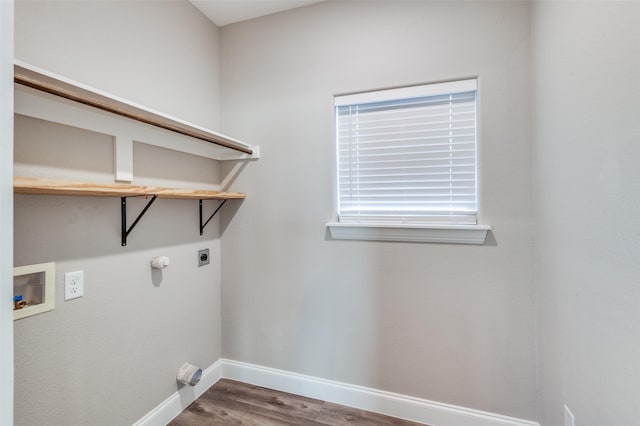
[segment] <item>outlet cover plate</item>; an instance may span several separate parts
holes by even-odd
[[[198,265],[199,267],[210,264],[210,260],[209,249],[198,250]]]
[[[64,301],[78,298],[83,297],[84,293],[84,271],[75,271],[73,272],[69,272],[64,274],[65,280],[65,294]]]

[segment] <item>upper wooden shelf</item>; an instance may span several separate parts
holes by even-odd
[[[14,113],[47,121],[112,136],[114,149],[115,181],[133,182],[133,147],[135,142],[216,160],[255,160],[260,156],[258,148],[219,133],[167,115],[22,62],[14,61]],[[133,229],[157,198],[190,199],[199,200],[199,227],[201,236],[207,225],[228,199],[244,199],[245,194],[206,190],[181,189],[124,184],[102,184],[23,177],[15,177],[14,182],[14,192],[18,194],[64,195],[83,196],[121,197],[121,237],[123,246],[127,245],[127,238]],[[130,226],[127,226],[127,197],[148,196],[147,204]],[[203,214],[203,200],[221,200],[216,209],[206,220]]]
[[[60,195],[87,196],[125,197],[134,196],[151,196],[155,195],[159,198],[186,199],[195,199],[199,200],[210,199],[224,200],[229,199],[242,199],[246,197],[244,193],[203,190],[180,189],[124,184],[102,184],[23,177],[15,177],[14,182],[14,192],[20,194]]]
[[[247,144],[231,137],[165,114],[89,86],[58,75],[26,63],[15,60],[14,65],[14,79],[16,91],[15,113],[82,128],[115,136],[125,135],[137,142],[146,143],[219,160],[258,159],[258,147]],[[86,106],[107,114],[107,118],[97,118],[86,111]],[[158,131],[150,133],[148,129],[131,128],[134,123],[151,126]],[[131,120],[125,125],[114,124],[112,118],[123,118]],[[182,138],[174,140],[168,138],[164,131]]]

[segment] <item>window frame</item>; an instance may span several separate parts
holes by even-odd
[[[386,89],[374,90],[333,96],[332,108],[333,126],[333,221],[326,224],[332,239],[383,241],[430,242],[441,243],[484,244],[487,232],[491,230],[491,226],[479,224],[481,216],[480,153],[480,81],[478,76],[467,78]],[[380,92],[388,99],[402,99],[401,94],[412,91],[420,96],[429,96],[438,91],[442,93],[456,93],[453,89],[444,92],[440,89],[448,86],[452,88],[459,87],[459,83],[465,84],[467,80],[474,80],[476,95],[476,147],[475,170],[476,200],[476,224],[462,224],[439,221],[424,221],[401,223],[370,220],[350,221],[339,221],[338,213],[339,205],[339,185],[338,158],[339,152],[337,129],[338,123],[336,110],[339,105],[349,105],[348,100],[357,100],[359,104],[380,100]],[[335,98],[341,98],[338,103]]]

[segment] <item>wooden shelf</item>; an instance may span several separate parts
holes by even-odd
[[[245,199],[245,193],[170,188],[123,184],[102,184],[23,177],[15,177],[14,182],[14,193],[23,194],[56,195],[117,197],[144,196],[151,196],[155,195],[160,198],[205,200],[210,199],[222,200],[233,199]]]
[[[56,75],[23,63],[15,63],[14,68],[14,83],[29,87],[105,111],[191,137],[209,142],[248,154],[252,154],[251,146],[227,136],[166,115],[90,87]]]
[[[133,143],[137,142],[217,160],[255,160],[260,156],[258,148],[224,135],[153,110],[22,62],[14,61],[14,113],[111,136],[114,142],[115,174],[114,181],[133,182]],[[121,229],[121,245],[126,246],[128,237],[137,224],[157,198],[186,199],[199,200],[199,235],[228,199],[245,199],[245,194],[209,190],[169,188],[126,184],[104,184],[25,177],[14,177],[14,194],[25,194],[112,197],[120,197]],[[131,224],[127,226],[127,198],[145,195],[148,199],[146,205]],[[203,211],[203,200],[220,200],[212,214],[206,220]]]

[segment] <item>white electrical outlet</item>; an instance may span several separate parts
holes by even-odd
[[[65,273],[65,294],[64,301],[69,300],[81,297],[83,297],[84,291],[84,271],[75,271],[71,272]]]
[[[564,405],[564,426],[575,426],[575,421],[574,416],[572,413],[566,405]]]

